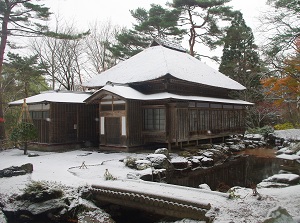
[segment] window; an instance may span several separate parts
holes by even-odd
[[[49,111],[30,111],[31,118],[34,120],[39,119],[44,119],[49,118]]]
[[[198,127],[198,123],[197,110],[195,109],[191,109],[189,112],[190,118],[189,116],[190,126],[190,131],[197,131]]]
[[[165,130],[165,124],[166,120],[165,115],[165,109],[161,108],[148,108],[144,110],[144,129],[147,130]]]

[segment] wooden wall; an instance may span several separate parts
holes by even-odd
[[[143,144],[144,142],[142,134],[143,130],[143,117],[142,102],[137,100],[128,100],[127,103],[127,121],[128,141],[128,146],[138,146]]]
[[[51,103],[50,109],[49,122],[49,138],[48,143],[72,143],[83,142],[87,141],[94,142],[98,141],[99,131],[99,123],[98,118],[97,105],[74,104],[58,103]]]
[[[176,94],[181,95],[190,95],[197,96],[212,97],[225,98],[229,98],[228,94],[229,90],[221,88],[194,83],[174,78],[170,75],[165,75],[164,77],[157,79],[145,82],[146,83],[134,83],[129,85],[139,91],[145,94],[152,94],[162,92],[167,92]]]

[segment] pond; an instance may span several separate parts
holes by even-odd
[[[224,163],[223,164],[208,168],[201,168],[185,171],[177,171],[167,176],[167,183],[198,188],[200,184],[207,183],[212,190],[222,190],[226,191],[231,187],[235,186],[250,187],[252,183],[256,184],[260,182],[264,179],[275,174],[277,174],[280,169],[280,162],[275,156],[275,150],[262,148],[260,149],[250,149],[239,153],[233,154],[236,158]],[[109,205],[105,210],[110,213],[114,220],[119,223],[136,223],[140,222],[151,223],[156,222],[164,218],[164,216],[159,216],[133,209],[113,205]],[[164,219],[165,220],[172,220],[170,219]]]
[[[280,169],[280,161],[275,156],[275,150],[262,148],[258,149],[249,149],[239,153],[234,154],[234,158],[227,161],[220,165],[216,165],[212,167],[204,168],[198,168],[187,171],[177,171],[167,178],[167,183],[185,186],[198,188],[200,184],[208,184],[212,190],[226,191],[231,187],[236,186],[249,187],[254,184],[257,184],[268,177],[278,173]]]

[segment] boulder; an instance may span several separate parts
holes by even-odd
[[[151,162],[148,160],[137,160],[135,161],[136,167],[136,169],[139,170],[144,170],[151,167]]]
[[[22,165],[20,168],[25,171],[27,172],[25,173],[32,173],[33,171],[33,164],[29,163]]]
[[[39,156],[39,154],[31,152],[29,154],[28,152],[28,157],[35,157]]]
[[[279,206],[275,208],[270,210],[268,214],[267,219],[262,222],[264,223],[297,223],[291,216],[287,211],[287,210]]]
[[[128,173],[127,175],[127,179],[139,180],[143,175],[139,173],[133,172],[132,173]]]
[[[28,211],[33,215],[38,215],[46,213],[49,213],[58,212],[62,210],[67,207],[66,203],[61,199],[53,199],[51,200],[50,200],[42,202],[30,204],[26,209]]]
[[[149,154],[151,155],[147,155],[146,158],[148,160],[151,162],[151,166],[156,169],[169,169],[171,166],[171,164],[166,156],[162,154]]]
[[[190,163],[188,159],[183,157],[177,156],[179,157],[175,157],[170,160],[171,164],[175,167],[173,168],[180,169],[184,169],[189,167],[190,165]]]
[[[115,223],[115,221],[111,219],[110,215],[100,209],[98,209],[96,210],[83,212],[78,215],[78,223],[104,223],[102,222],[111,223]]]
[[[13,166],[6,168],[2,170],[0,170],[0,178],[5,177],[11,177],[15,176],[24,175],[28,173],[32,173],[33,169],[33,165],[30,163],[28,163],[21,166]]]
[[[0,222],[3,223],[7,223],[7,220],[3,212],[0,210]]]
[[[241,151],[240,147],[238,146],[240,145],[230,145],[229,148],[230,151],[233,152],[237,152]]]
[[[61,199],[54,199],[52,200],[45,201],[43,202],[33,203],[26,201],[15,201],[9,204],[3,208],[3,212],[8,216],[17,216],[21,217],[21,215],[31,216],[50,213],[57,212],[61,211],[63,208],[67,207],[66,203]]]
[[[214,160],[212,158],[204,157],[205,158],[201,159],[201,162],[202,166],[206,167],[210,167],[214,165]]]
[[[199,185],[199,189],[201,189],[211,191],[211,187],[210,189],[209,185],[205,184],[201,184]]]
[[[300,179],[300,176],[296,174],[276,174],[262,181],[265,182],[270,182],[283,183],[287,184],[292,185],[299,183]]]
[[[155,154],[162,154],[166,156],[167,157],[169,157],[169,152],[167,148],[158,148],[160,149],[156,149],[154,153]]]

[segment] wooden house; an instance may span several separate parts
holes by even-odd
[[[26,98],[29,113],[35,126],[38,128],[38,138],[35,142],[31,142],[30,147],[32,148],[37,147],[46,150],[58,150],[71,148],[75,148],[83,146],[89,146],[94,144],[98,145],[99,131],[98,106],[93,104],[89,105],[85,104],[84,100],[91,96],[92,93],[63,91],[49,91],[30,97]],[[8,106],[22,106],[24,99],[12,102],[10,102]]]
[[[161,41],[154,41],[147,49],[109,69],[87,82],[85,86],[91,89],[99,89],[84,101],[88,104],[95,104],[99,106],[99,115],[100,125],[99,129],[100,149],[117,149],[131,150],[157,144],[167,145],[169,149],[173,146],[181,146],[185,143],[193,143],[198,144],[199,140],[221,138],[233,134],[243,133],[245,129],[245,107],[251,105],[249,102],[233,99],[228,96],[229,92],[233,90],[238,91],[244,90],[245,87],[186,53],[183,48]]]

